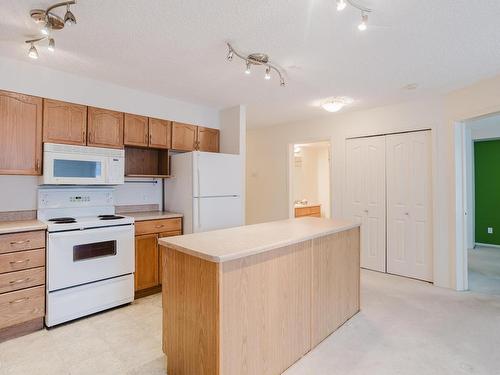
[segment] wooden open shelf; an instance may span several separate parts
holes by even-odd
[[[170,178],[170,164],[169,149],[153,149],[133,147],[125,147],[125,177],[164,178]]]

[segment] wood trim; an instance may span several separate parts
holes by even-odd
[[[12,339],[26,335],[42,329],[44,328],[44,317],[40,317],[21,323],[11,326],[0,329],[0,343]]]
[[[163,347],[168,359],[168,366],[167,371],[169,375],[212,375],[219,374],[219,296],[218,292],[219,278],[218,264],[210,262],[168,248],[161,250],[166,252],[163,261],[163,268],[167,270],[164,280],[163,307]]]
[[[136,299],[141,298],[159,293],[162,291],[162,286],[160,285],[158,285],[153,287],[136,291],[135,290],[134,299]]]

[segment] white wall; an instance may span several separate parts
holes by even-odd
[[[126,181],[130,181],[122,185],[116,186],[114,195],[115,205],[119,206],[126,205],[148,205],[157,204],[161,210],[162,208],[162,179],[133,178],[127,178]],[[154,181],[155,183],[150,183]]]
[[[246,212],[246,182],[245,184],[246,176],[245,169],[246,163],[246,138],[247,134],[246,127],[246,106],[241,105],[221,110],[219,114],[220,124],[220,153],[236,154],[240,155],[241,166],[240,173],[241,171],[242,190],[241,194],[242,214],[242,222],[245,223]]]
[[[219,128],[219,113],[217,109],[192,104],[144,92],[51,69],[44,67],[38,62],[26,62],[8,59],[0,58],[0,89],[48,98],[121,111],[136,114],[202,125],[214,128]],[[0,211],[31,210],[36,209],[37,178],[31,177],[0,176]],[[146,186],[127,184],[119,188],[119,204],[141,204],[145,201],[151,201],[151,197],[156,197],[154,203],[161,204],[161,195],[152,194]],[[146,199],[139,198],[135,203],[134,196],[143,197],[147,195]],[[222,135],[225,139],[232,136]]]

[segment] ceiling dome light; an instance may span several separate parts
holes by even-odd
[[[271,78],[271,69],[270,67],[266,67],[266,72],[264,77],[266,80],[270,80]]]
[[[251,69],[250,71],[251,66],[250,62],[247,61],[246,63],[246,67],[245,74],[249,75],[250,73],[251,75]]]
[[[39,55],[37,50],[33,43],[31,43],[31,45],[29,49],[28,56],[33,59],[38,59]]]
[[[49,39],[48,49],[50,52],[54,52],[55,50],[55,40],[52,38]]]
[[[362,20],[360,24],[359,23],[358,28],[360,31],[364,31],[367,30],[368,15],[364,13],[362,13]]]
[[[65,25],[71,26],[72,25],[76,25],[77,21],[76,22],[76,18],[70,9],[70,5],[68,3],[67,8],[67,10],[64,17],[64,21]]]
[[[347,5],[348,4],[344,1],[346,0],[337,0],[337,11],[341,11],[345,9]]]
[[[347,105],[352,103],[354,101],[350,98],[346,97],[338,97],[327,100],[320,106],[325,110],[329,112],[337,112],[339,111]]]

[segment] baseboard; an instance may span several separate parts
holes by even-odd
[[[479,243],[475,243],[475,246],[485,247],[500,248],[500,245],[490,244]]]
[[[161,285],[142,290],[136,291],[135,294],[135,299],[144,297],[155,294],[159,293],[162,289]]]
[[[39,330],[43,329],[44,323],[43,316],[32,320],[1,329],[0,330],[0,343],[4,341],[16,338]]]

